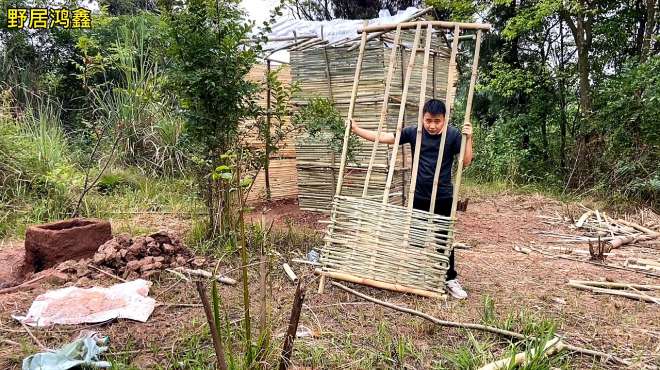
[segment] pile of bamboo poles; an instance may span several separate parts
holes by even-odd
[[[568,286],[578,289],[591,291],[597,293],[613,295],[625,297],[631,299],[644,301],[653,303],[660,304],[660,298],[657,294],[660,289],[660,285],[639,284],[598,281],[569,280]]]
[[[542,232],[543,235],[553,237],[557,242],[564,243],[582,243],[589,244],[592,257],[602,257],[604,253],[608,253],[613,249],[629,244],[657,239],[660,237],[660,232],[651,229],[640,225],[634,222],[621,219],[613,219],[603,212],[587,209],[571,226],[576,229],[583,232],[583,235],[570,235],[552,232]],[[542,218],[550,220],[556,220],[556,218],[545,216]]]
[[[444,282],[448,264],[448,257],[452,247],[448,245],[448,232],[453,226],[453,221],[448,217],[441,216],[420,210],[411,210],[406,207],[383,203],[380,199],[376,200],[346,196],[336,196],[332,204],[334,216],[326,232],[320,261],[323,266],[323,271],[350,275],[361,278],[442,294],[444,290]]]
[[[291,51],[291,64],[292,80],[298,84],[300,91],[294,98],[294,105],[303,106],[313,97],[324,97],[329,99],[342,116],[347,117],[352,95],[354,76],[359,50],[355,50],[356,43],[352,42],[336,46],[321,45],[304,49]],[[411,55],[410,46],[414,35],[413,31],[403,31],[401,37],[403,47],[393,48],[387,34],[365,43],[359,88],[356,92],[352,117],[365,129],[375,130],[378,126],[381,108],[384,99],[386,80],[389,71],[387,64],[392,52],[396,53],[395,66],[388,101],[388,112],[399,112],[404,82],[404,68],[408,63]],[[300,209],[329,212],[340,166],[339,154],[333,151],[323,137],[311,138],[305,135],[298,135],[296,145],[298,189]],[[446,94],[449,52],[441,36],[434,34],[431,41],[434,52],[426,83],[427,97],[444,98]],[[344,194],[351,196],[360,196],[362,188],[356,185],[364,180],[364,174],[371,155],[372,143],[360,139],[360,145],[354,153],[354,160],[347,164],[346,188]],[[407,147],[403,150],[398,151],[392,190],[395,195],[389,200],[393,204],[405,204],[408,191],[407,183],[410,177],[410,151]],[[388,164],[392,155],[392,147],[382,143],[377,146],[374,164],[375,175],[371,179],[369,195],[383,194]],[[414,65],[409,84],[409,96],[418,96],[422,84],[421,77],[423,53],[416,52]],[[404,120],[409,126],[418,122],[417,101],[407,103]],[[397,113],[389,113],[384,123],[383,132],[393,132],[397,124]]]

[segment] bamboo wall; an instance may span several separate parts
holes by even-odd
[[[270,155],[269,174],[271,193],[271,199],[280,199],[296,197],[298,194],[296,164],[295,134],[288,135],[278,146],[279,150]],[[262,140],[258,138],[257,132],[253,127],[255,123],[247,120],[241,127],[242,131],[240,137],[244,144],[252,148],[264,149],[265,145]],[[248,75],[248,79],[263,84],[264,90],[259,99],[259,105],[265,109],[266,103],[265,83],[266,79],[266,65],[262,64],[254,66]],[[248,201],[260,201],[266,199],[265,177],[263,169],[258,175],[248,197]],[[277,78],[287,85],[291,83],[290,66],[283,66]],[[290,127],[289,117],[285,117],[283,125]],[[271,126],[273,130],[276,121],[273,117]],[[280,66],[272,66],[270,69],[274,70]]]
[[[324,97],[332,100],[343,117],[347,116],[359,49],[349,50],[350,46],[315,48],[291,52],[291,63],[292,79],[300,85],[300,91],[295,98],[294,104],[303,105],[312,97]],[[335,191],[341,153],[335,153],[327,146],[327,140],[319,139],[313,140],[305,136],[299,136],[296,145],[299,205],[301,209],[321,211],[329,211]],[[374,39],[366,45],[361,77],[353,116],[363,128],[376,130],[384,97],[385,83],[391,50],[383,39]],[[426,99],[433,97],[445,100],[449,51],[444,41],[434,36],[432,43],[432,53],[427,82]],[[403,45],[408,47],[397,51],[396,69],[390,92],[390,101],[385,131],[394,132],[399,111],[405,71],[410,55],[413,33],[404,31],[402,35]],[[360,139],[360,146],[355,155],[356,161],[348,164],[341,195],[361,196],[366,172],[373,143]],[[405,112],[404,126],[417,124],[423,57],[424,34],[419,42],[423,49],[417,52]],[[406,145],[399,152],[398,165],[392,182],[390,204],[404,204],[410,177],[410,147]],[[379,144],[368,196],[378,197],[383,195],[391,145]]]

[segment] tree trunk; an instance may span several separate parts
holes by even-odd
[[[649,54],[651,38],[653,37],[653,33],[656,25],[657,0],[647,0],[647,13],[644,37],[642,43],[641,55],[640,58],[641,62],[645,62]]]
[[[560,46],[559,67],[559,71],[561,75],[559,79],[559,85],[560,117],[560,164],[563,172],[566,167],[566,157],[565,153],[566,147],[566,133],[567,125],[566,102],[565,86],[564,63],[564,38],[563,27],[564,25],[562,20],[560,20]]]
[[[582,116],[588,116],[591,111],[590,78],[590,67],[589,56],[592,40],[592,31],[591,26],[594,18],[589,18],[582,14],[577,14],[575,22],[571,15],[563,10],[560,14],[566,22],[571,30],[576,46],[578,58],[579,101]]]

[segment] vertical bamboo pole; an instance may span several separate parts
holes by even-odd
[[[361,71],[367,37],[367,32],[363,32],[361,38],[360,47],[356,64],[352,91],[346,123],[341,157],[340,162],[339,175],[336,188],[335,196],[340,195],[343,182],[344,172],[348,147],[348,142],[351,129],[351,120],[353,115]],[[331,221],[329,225],[329,233],[331,234],[335,231],[333,226],[336,221],[336,206],[334,206],[331,215]],[[321,275],[318,292],[321,295],[324,291],[326,275]],[[364,21],[364,27],[368,26],[368,21]],[[327,247],[329,242],[325,242]]]
[[[448,69],[447,84],[447,89],[445,101],[446,105],[445,122],[442,132],[441,142],[439,148],[438,158],[434,175],[431,199],[429,212],[434,214],[440,172],[444,155],[444,149],[446,145],[446,140],[453,101],[452,94],[454,90],[452,87],[455,83],[456,59],[460,29],[457,24],[454,29],[454,34]]]
[[[474,90],[476,82],[478,70],[478,65],[480,49],[480,46],[482,31],[477,29],[476,41],[472,67],[470,83],[467,100],[466,109],[464,117],[464,124],[470,122]],[[453,192],[453,200],[451,210],[451,219],[455,217],[457,205],[459,188],[461,183],[466,142],[467,138],[465,134],[463,134],[461,140],[461,149],[460,149],[458,165]],[[453,227],[449,234],[449,240],[450,242],[453,235]]]
[[[266,132],[265,142],[265,151],[264,170],[266,197],[267,201],[271,199],[270,176],[269,170],[270,162],[270,150],[271,110],[271,89],[270,82],[271,66],[271,62],[269,58],[266,61],[266,125],[265,134]]]
[[[370,158],[363,188],[362,196],[363,198],[367,196],[370,179],[371,175],[382,130],[383,124],[386,120],[388,116],[388,110],[390,94],[391,84],[396,66],[396,60],[399,43],[401,28],[397,27],[394,40],[394,44],[390,54],[389,64],[387,78],[386,78],[384,95],[380,115],[376,138],[373,144]]]
[[[363,32],[361,39],[359,52],[355,70],[354,79],[347,117],[342,152],[340,163],[339,175],[335,195],[340,195],[343,182],[349,138],[351,129],[351,124],[350,122],[353,117],[353,115],[359,82],[367,37],[367,32]],[[368,26],[368,21],[364,21],[364,27]]]
[[[421,24],[420,22],[417,26],[413,43],[410,53],[409,61],[406,71],[405,78],[397,122],[397,125],[395,133],[395,141],[393,145],[393,149],[387,176],[383,197],[383,204],[387,204],[391,185],[395,169],[397,155],[400,141],[402,124],[405,117],[405,111],[408,92],[409,91],[410,79],[415,62],[415,58],[420,38]]]
[[[416,186],[418,169],[419,169],[419,159],[421,147],[423,123],[423,109],[426,97],[426,89],[427,85],[428,69],[432,32],[432,23],[427,26],[424,54],[424,58],[421,81],[419,101],[418,118],[415,152],[413,156],[413,166],[408,198],[408,209],[412,211],[414,195]]]

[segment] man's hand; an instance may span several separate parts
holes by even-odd
[[[462,129],[462,133],[466,135],[469,138],[471,138],[473,133],[471,122],[467,121],[469,122],[465,122]]]
[[[352,118],[351,117],[350,122],[351,131],[356,132],[356,129],[359,128],[356,121]]]

